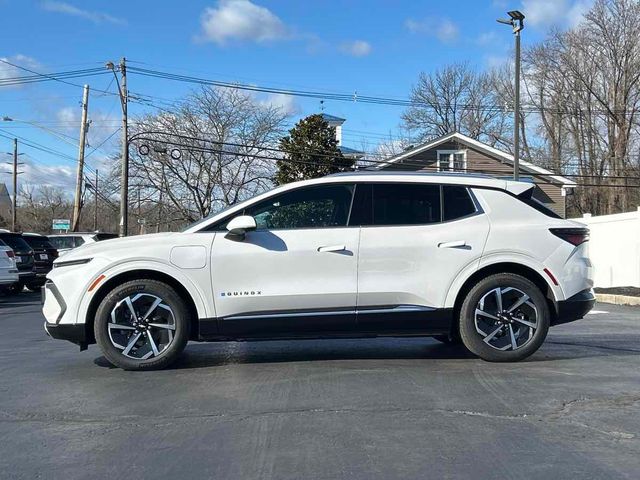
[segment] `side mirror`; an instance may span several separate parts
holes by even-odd
[[[228,232],[227,236],[238,237],[244,238],[246,232],[257,229],[256,220],[251,216],[246,215],[242,215],[234,218],[227,224],[226,228]]]

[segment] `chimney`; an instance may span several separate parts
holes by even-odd
[[[321,116],[330,126],[335,128],[335,137],[339,147],[342,143],[342,125],[346,120],[346,119],[338,117],[324,113],[322,113]]]

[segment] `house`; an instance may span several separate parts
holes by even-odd
[[[8,222],[11,218],[12,205],[12,201],[7,188],[4,183],[0,183],[0,223],[4,222]]]
[[[487,174],[495,177],[508,179],[512,178],[514,160],[512,155],[481,142],[458,132],[454,132],[408,149],[371,168],[379,170],[411,170],[481,173]],[[562,217],[566,218],[566,197],[576,185],[574,181],[520,159],[520,180],[535,183],[534,197]]]
[[[322,112],[321,116],[329,125],[335,129],[335,136],[338,146],[344,157],[350,158],[356,160],[360,159],[364,156],[364,152],[348,147],[344,146],[342,143],[342,126],[346,120],[346,119],[331,115],[323,113]]]

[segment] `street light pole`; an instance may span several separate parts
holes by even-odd
[[[514,172],[513,176],[515,181],[519,180],[520,139],[520,133],[519,129],[520,121],[520,73],[521,69],[520,65],[521,55],[521,37],[520,33],[524,26],[524,22],[525,16],[519,11],[508,11],[509,19],[497,19],[499,23],[510,25],[512,27],[515,38],[515,83],[514,116],[514,132],[513,136],[514,144]]]

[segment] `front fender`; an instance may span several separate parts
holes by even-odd
[[[191,297],[197,310],[198,318],[210,318],[215,317],[215,306],[206,300],[211,298],[210,292],[206,291],[206,287],[207,283],[200,285],[193,281],[178,268],[170,264],[159,261],[156,259],[141,259],[134,261],[125,261],[115,264],[111,264],[95,273],[88,285],[90,285],[102,275],[106,276],[104,282],[121,274],[138,270],[154,271],[165,274],[173,278],[182,285]],[[85,321],[91,301],[102,288],[98,288],[90,293],[86,288],[80,302],[76,314],[76,318]],[[208,267],[204,273],[208,279],[209,276]]]

